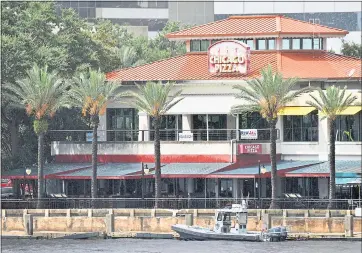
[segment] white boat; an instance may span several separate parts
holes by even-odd
[[[247,226],[247,206],[244,199],[241,204],[234,204],[230,207],[216,210],[215,215],[215,225],[213,230],[201,227],[178,224],[172,226],[172,230],[176,232],[180,235],[180,239],[189,240],[222,240],[245,241],[284,241],[287,237],[287,232],[285,227],[275,227],[263,232],[248,232],[246,228]],[[231,227],[232,222],[230,217],[235,214],[237,222],[236,222],[234,227]]]

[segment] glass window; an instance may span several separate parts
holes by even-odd
[[[321,38],[316,38],[314,39],[313,40],[313,49],[322,49],[323,47],[323,39]]]
[[[207,126],[206,122],[207,118],[205,117],[208,115],[193,115],[193,127],[194,140],[197,141],[203,140],[207,140]]]
[[[282,42],[282,49],[290,49],[290,39],[283,39]]]
[[[107,123],[107,130],[114,130],[112,131],[107,131],[107,141],[133,141],[138,140],[138,132],[136,131],[138,128],[138,113],[136,109],[132,108],[108,108],[106,113]]]
[[[219,115],[208,115],[208,122],[209,136],[209,140],[227,140],[227,116],[226,114],[223,114]]]
[[[301,49],[300,44],[300,39],[292,39],[292,49]]]
[[[216,43],[217,42],[221,40],[212,40],[211,43],[212,44]]]
[[[253,112],[249,113],[239,114],[239,129],[268,129],[269,125],[267,121],[257,112]],[[267,130],[263,131],[259,131],[258,134],[258,139],[261,140],[269,140],[270,138],[270,132]]]
[[[191,40],[191,51],[199,51],[201,50],[200,45],[200,40]]]
[[[254,40],[246,40],[246,44],[250,47],[250,50],[254,50]]]
[[[284,131],[283,133],[285,142],[291,141],[295,142],[304,141],[302,142],[313,141],[318,141],[318,114],[317,109],[307,115],[301,116],[297,116],[291,115],[283,116],[283,123]]]
[[[358,112],[360,113],[353,115],[338,116],[336,120],[336,137],[337,135],[336,141],[362,141],[362,112]]]
[[[173,141],[177,140],[179,130],[182,130],[182,116],[180,115],[163,115],[165,116],[161,116],[160,131],[160,139],[164,141]],[[151,116],[150,119],[150,130],[153,130],[154,128],[153,122],[153,118]],[[150,133],[150,139],[154,141],[154,132],[152,131]]]
[[[83,18],[87,18],[87,8],[79,8],[79,16]]]
[[[88,2],[79,1],[79,7],[88,7]]]
[[[302,38],[302,43],[303,43],[302,45],[303,49],[312,49],[312,39],[308,38],[304,38],[303,40]]]
[[[168,8],[168,1],[157,1],[157,8]]]
[[[257,50],[265,50],[267,49],[266,40],[262,39],[258,39],[257,42]]]
[[[95,8],[88,8],[88,18],[95,18]]]
[[[204,52],[205,51],[207,51],[210,44],[210,41],[208,40],[202,40],[201,43],[200,50]]]
[[[70,6],[73,7],[77,8],[79,4],[79,2],[77,1],[70,1]]]
[[[268,49],[271,50],[275,49],[275,39],[269,39],[268,42]]]

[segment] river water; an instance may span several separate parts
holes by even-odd
[[[216,241],[190,241],[168,240],[120,239],[112,239],[104,240],[100,239],[94,240],[67,240],[63,239],[53,240],[38,240],[16,239],[3,239],[1,252],[4,253],[34,253],[90,253],[94,252],[141,253],[187,253],[189,252],[202,253],[225,252],[230,253],[234,252],[243,253],[267,253],[271,252],[284,253],[340,253],[344,252],[351,253],[361,253],[362,241],[297,241],[275,242],[271,243],[267,242],[262,243],[252,242]]]

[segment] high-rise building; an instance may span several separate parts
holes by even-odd
[[[344,39],[347,41],[351,41],[361,43],[361,2],[345,1],[319,1],[315,0],[305,1],[296,1],[284,2],[262,0],[242,1],[219,0],[214,3],[215,15],[215,20],[219,20],[224,19],[230,16],[236,16],[263,14],[281,14],[285,16],[312,23],[324,25],[330,27],[337,28],[349,31],[349,33]],[[328,47],[339,53],[341,46],[341,39],[337,38],[328,38]]]
[[[198,1],[192,2],[184,0],[172,1],[174,0],[166,1],[132,1],[128,0],[120,1],[113,1],[95,0],[91,1],[73,0],[59,2],[59,6],[66,8],[72,8],[76,10],[82,18],[86,18],[91,21],[97,18],[106,19],[110,20],[114,23],[124,26],[129,26],[134,33],[151,37],[155,36],[160,31],[164,28],[168,20],[179,21],[184,24],[197,25],[214,21],[214,1],[210,0],[199,2]]]

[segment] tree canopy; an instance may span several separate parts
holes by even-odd
[[[14,84],[16,80],[24,78],[27,70],[35,64],[42,66],[47,65],[50,72],[56,70],[63,79],[71,79],[78,71],[84,71],[89,68],[98,69],[102,72],[106,72],[121,68],[147,63],[165,58],[185,52],[184,44],[179,42],[169,42],[164,35],[171,31],[175,31],[182,28],[181,24],[171,21],[160,34],[153,39],[142,37],[136,37],[120,26],[112,23],[108,20],[96,20],[92,24],[83,19],[72,9],[63,9],[57,13],[56,2],[27,2],[3,1],[1,5],[2,24],[1,37],[2,44],[1,51],[1,61],[2,65],[1,74],[1,86]],[[36,136],[32,129],[31,120],[26,114],[24,109],[20,110],[14,107],[11,99],[2,92],[1,110],[2,114],[2,133],[7,133],[2,135],[2,167],[13,168],[36,163]],[[50,122],[49,129],[89,129],[89,122],[82,118],[76,109],[61,109]],[[69,119],[69,115],[75,116]]]
[[[360,58],[362,58],[362,45],[354,42],[347,42],[343,40],[342,43],[341,53],[344,55],[349,56]]]

